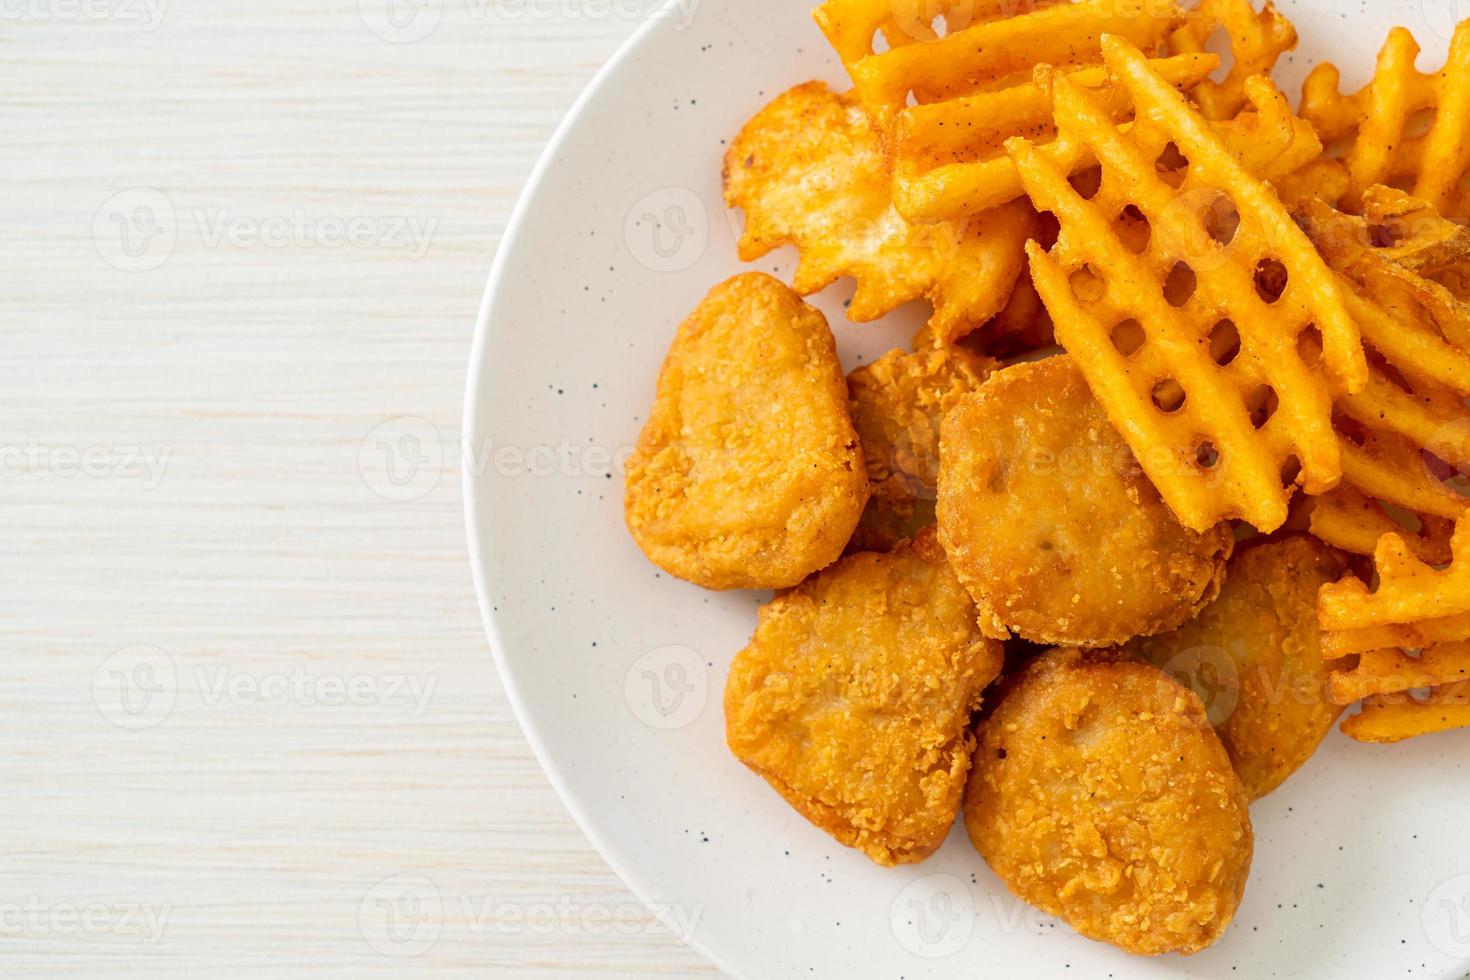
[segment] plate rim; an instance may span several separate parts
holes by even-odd
[[[683,0],[663,0],[644,22],[622,43],[585,86],[558,123],[518,195],[496,249],[479,306],[469,355],[461,429],[466,446],[477,442],[477,409],[485,381],[486,350],[497,296],[509,271],[509,256],[559,152],[593,100],[612,78],[657,32]],[[465,518],[466,543],[475,593],[491,655],[516,721],[541,769],[565,809],[600,856],[645,907],[653,913],[679,943],[677,930],[664,911],[649,898],[654,889],[616,856],[607,840],[596,830],[585,808],[581,806],[542,740],[529,723],[526,702],[503,651],[502,634],[495,620],[488,572],[479,545],[479,533],[483,520],[476,490],[478,481],[471,453],[460,452],[461,488]],[[710,948],[696,931],[683,943],[730,977],[745,978],[746,974]]]

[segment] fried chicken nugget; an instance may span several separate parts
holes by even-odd
[[[861,443],[872,495],[847,550],[853,551],[890,551],[900,540],[912,538],[921,528],[935,524],[934,503],[939,465],[939,432],[943,416],[963,394],[976,390],[997,363],[959,347],[943,347],[910,353],[895,349],[871,364],[854,370],[848,377],[851,416]]]
[[[1215,942],[1235,915],[1247,878],[1254,844],[1246,795],[1198,697],[1152,666],[1105,653],[1059,649],[1043,654],[1007,682],[993,713],[978,726],[976,755],[963,804],[969,839],[1014,895],[1067,922],[1080,933],[1136,954],[1193,953]]]
[[[1032,642],[1087,647],[1109,646],[1177,627],[1218,594],[1234,538],[1226,523],[1200,534],[1183,527],[1164,503],[1102,411],[1069,357],[1062,356],[1012,366],[991,376],[978,392],[961,398],[943,422],[937,508],[939,536],[954,569],[977,602],[986,634],[1002,639],[1011,631]]]
[[[1130,644],[1130,649],[1199,693],[1251,800],[1273,791],[1312,755],[1343,709],[1331,702],[1329,664],[1322,660],[1316,604],[1319,587],[1338,580],[1349,568],[1342,553],[1308,536],[1295,536],[1248,546],[1235,557],[1219,597],[1179,630]]]
[[[950,569],[929,531],[889,554],[863,553],[849,556],[763,607],[754,637],[732,664],[724,696],[727,742],[736,757],[767,780],[799,813],[843,844],[857,848],[880,865],[919,862],[943,842],[958,810],[973,741],[967,725],[984,689],[999,672],[1003,657],[1002,645],[979,634],[971,600]]]
[[[776,278],[751,272],[717,285],[679,328],[659,375],[655,402],[626,469],[625,520],[634,538],[647,557],[668,573],[711,589],[789,587],[839,558],[868,500],[868,487],[859,443],[848,412],[845,381],[825,318]]]

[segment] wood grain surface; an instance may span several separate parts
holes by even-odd
[[[0,685],[0,969],[8,976],[417,976],[681,976],[715,973],[643,909],[589,846],[544,779],[499,688],[470,582],[456,456],[468,349],[487,269],[515,198],[554,126],[591,76],[648,13],[648,3],[605,0],[2,0],[4,118],[0,391],[0,643],[7,665]]]

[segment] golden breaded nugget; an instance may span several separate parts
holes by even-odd
[[[744,274],[715,287],[678,330],[659,376],[654,404],[626,470],[625,520],[644,554],[668,573],[711,589],[789,587],[839,557],[867,502],[868,487],[858,440],[848,413],[845,381],[825,318],[780,282],[764,274]]]
[[[741,259],[752,262],[779,246],[793,244],[801,256],[792,284],[803,295],[818,291],[842,276],[852,276],[857,288],[847,314],[855,323],[877,319],[910,300],[928,298],[934,309],[929,328],[944,342],[951,342],[985,323],[1003,307],[1024,266],[1024,244],[1039,226],[1037,216],[1023,199],[965,220],[928,225],[909,224],[894,209],[881,139],[853,97],[833,93],[821,82],[810,82],[785,92],[750,120],[731,144],[724,163],[725,203],[745,211],[745,227],[738,246]]]
[[[1131,644],[1129,648],[1199,694],[1251,800],[1270,793],[1311,756],[1342,710],[1329,695],[1329,666],[1322,660],[1315,599],[1321,585],[1337,580],[1348,568],[1343,555],[1313,539],[1300,535],[1248,546],[1234,557],[1219,597],[1178,630]]]
[[[943,422],[937,511],[940,538],[956,572],[975,597],[987,634],[1003,639],[1009,629],[1034,642],[1083,646],[1109,646],[1178,626],[1216,596],[1234,540],[1227,524],[1199,533],[1184,528],[1167,508],[1097,404],[1068,356],[1012,366],[992,375],[977,393],[963,397]]]
[[[873,363],[853,371],[848,378],[852,420],[860,440],[872,494],[848,551],[889,551],[901,540],[912,538],[921,528],[933,525],[939,462],[939,430],[944,415],[960,396],[977,389],[997,363],[961,348],[949,347],[909,353],[895,349]]]
[[[970,600],[929,533],[887,555],[868,553],[852,555],[763,606],[754,638],[732,663],[724,698],[727,740],[733,754],[770,783],[798,811],[818,827],[884,866],[919,861],[938,847],[954,822],[973,744],[968,719],[1002,664],[1002,646],[980,635]]]
[[[1112,122],[1101,100],[1058,74],[1051,84],[1059,137],[1087,144],[1102,165],[1101,187],[1086,198],[1038,148],[1021,139],[1006,144],[1035,207],[1056,214],[1061,228],[1055,248],[1028,245],[1033,276],[1055,324],[1056,334],[1176,515],[1186,526],[1202,531],[1227,518],[1240,518],[1267,532],[1285,522],[1293,483],[1319,494],[1341,480],[1339,448],[1331,426],[1332,397],[1364,387],[1368,373],[1359,332],[1332,273],[1265,182],[1127,41],[1111,36],[1101,42],[1109,71],[1136,102],[1135,122],[1125,131]],[[1255,75],[1244,87],[1260,114],[1290,115],[1283,98],[1266,79]],[[1151,231],[1141,250],[1113,226],[1130,207],[1139,212]]]
[[[1234,917],[1248,874],[1254,844],[1245,792],[1196,695],[1150,665],[1069,649],[1047,652],[1004,684],[994,711],[977,729],[978,744],[963,807],[971,841],[1012,893],[1048,913],[1059,916],[1084,936],[1111,943],[1133,954],[1192,953],[1215,943]]]

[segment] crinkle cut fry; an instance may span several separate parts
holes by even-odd
[[[1087,201],[1069,185],[1066,175],[1026,140],[1007,143],[1035,205],[1058,216],[1063,233],[1051,255],[1030,244],[1033,275],[1056,324],[1058,338],[1072,353],[1111,418],[1182,523],[1201,531],[1227,517],[1241,517],[1266,531],[1285,521],[1287,496],[1279,475],[1288,456],[1297,455],[1302,465],[1300,483],[1319,493],[1335,485],[1340,475],[1337,445],[1330,428],[1331,389],[1298,357],[1295,333],[1313,322],[1320,329],[1333,373],[1351,387],[1361,387],[1366,369],[1355,326],[1342,307],[1333,277],[1266,185],[1249,175],[1216,135],[1124,40],[1103,41],[1110,68],[1146,110],[1147,125],[1120,132],[1097,105],[1063,77],[1053,80],[1056,117],[1063,137],[1076,131],[1103,163],[1103,187]],[[1256,254],[1240,255],[1250,243],[1284,260],[1293,278],[1277,305],[1300,296],[1292,330],[1270,330],[1259,325],[1271,312],[1254,292]],[[1199,218],[1177,203],[1181,193],[1197,193],[1202,187],[1233,192],[1242,223],[1228,252],[1211,239]],[[1176,309],[1164,296],[1163,277],[1182,254],[1197,258],[1199,292],[1205,294]],[[1116,213],[1131,202],[1153,226],[1148,249],[1140,256],[1124,246],[1111,227]],[[1209,356],[1207,335],[1215,321],[1229,317],[1241,331],[1241,351],[1225,372]],[[1158,175],[1153,160],[1172,140],[1190,161],[1189,175],[1179,193]],[[1252,424],[1246,397],[1267,382],[1278,393],[1280,408],[1260,432]],[[1153,406],[1150,387],[1164,378],[1184,384],[1185,403],[1170,415]],[[1126,318],[1143,324],[1143,347],[1126,355],[1114,347],[1109,332]],[[1202,471],[1191,458],[1205,435],[1219,454],[1218,468]],[[1070,279],[1098,274],[1105,273],[1099,296],[1081,299]],[[1266,81],[1254,78],[1249,89],[1258,107],[1280,97]],[[1127,283],[1152,286],[1129,291]]]
[[[1470,517],[1460,518],[1451,541],[1451,560],[1448,566],[1439,570],[1418,559],[1399,535],[1386,535],[1379,541],[1374,558],[1379,581],[1376,590],[1370,593],[1364,582],[1352,576],[1323,587],[1318,598],[1319,621],[1324,633],[1392,626],[1408,626],[1470,615]],[[1463,636],[1448,635],[1440,639],[1470,639],[1470,631]],[[1406,645],[1387,643],[1376,646]]]
[[[1268,0],[1257,13],[1250,0],[1203,0],[1189,15],[1186,23],[1171,35],[1168,48],[1175,53],[1202,52],[1216,30],[1223,27],[1228,35],[1233,62],[1225,78],[1219,82],[1207,78],[1191,90],[1191,97],[1207,120],[1231,119],[1246,103],[1245,80],[1254,75],[1269,75],[1280,56],[1296,47],[1298,36],[1293,24]]]
[[[1317,66],[1303,85],[1301,113],[1316,126],[1325,142],[1352,139],[1345,158],[1351,179],[1346,204],[1358,208],[1362,196],[1372,185],[1412,181],[1412,193],[1432,203],[1441,214],[1461,222],[1470,217],[1470,195],[1459,186],[1470,165],[1470,20],[1456,27],[1445,67],[1438,72],[1420,73],[1414,66],[1420,50],[1411,33],[1402,27],[1392,30],[1379,54],[1374,77],[1364,88],[1349,96],[1339,92],[1340,73],[1331,63]],[[1416,115],[1435,109],[1435,119],[1425,134],[1415,136],[1410,129]]]
[[[979,23],[928,42],[908,44],[856,61],[848,67],[860,98],[879,128],[887,132],[896,113],[905,106],[911,93],[920,104],[966,95],[1031,71],[1038,63],[1068,68],[1098,62],[1101,36],[1109,33],[1124,36],[1146,48],[1156,47],[1184,16],[1172,3],[1162,10],[1163,0],[1082,0],[1029,11],[1018,16]]]

